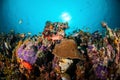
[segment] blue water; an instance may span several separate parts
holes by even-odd
[[[49,21],[56,22],[58,21],[63,22],[68,21],[69,23],[70,28],[66,31],[67,33],[79,28],[85,31],[92,32],[96,30],[103,30],[101,27],[100,22],[102,21],[106,21],[109,25],[111,28],[120,27],[120,0],[0,0],[0,32],[8,32],[12,29],[13,29],[17,32],[23,33],[31,32],[32,34],[36,34],[43,31],[45,24],[45,22],[49,20]],[[67,21],[66,18],[61,17],[65,12],[67,15]]]

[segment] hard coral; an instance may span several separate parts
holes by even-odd
[[[63,40],[62,41],[60,44],[56,44],[56,45],[53,51],[53,54],[57,56],[57,57],[66,58],[79,59],[84,59],[81,53],[81,56],[79,52],[77,49],[77,45],[75,41],[71,39],[65,39]]]

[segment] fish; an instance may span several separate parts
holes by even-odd
[[[90,28],[88,27],[86,27],[86,30],[90,30]]]
[[[13,28],[12,30],[11,28],[10,32],[14,32]]]
[[[31,35],[31,32],[26,33],[29,35]]]
[[[71,36],[74,37],[75,37],[79,35],[79,33],[76,33]]]
[[[103,28],[107,27],[107,23],[103,21],[102,20],[101,24]]]
[[[21,19],[17,22],[20,24],[24,23],[23,22],[23,20]]]
[[[7,42],[4,42],[5,47],[8,49],[9,49]]]
[[[76,48],[80,49],[82,47],[79,46]]]
[[[25,34],[23,33],[19,35],[21,36],[19,37],[24,38],[25,36]]]
[[[73,30],[73,33],[76,33],[77,32],[77,28],[76,30]]]

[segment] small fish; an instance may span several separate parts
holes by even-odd
[[[76,33],[77,31],[78,30],[73,30],[73,33]]]
[[[79,33],[76,33],[71,36],[74,37],[75,37],[79,35]]]
[[[29,35],[31,35],[31,32],[26,33]]]
[[[107,25],[107,23],[103,21],[102,20],[101,24],[104,29]]]
[[[4,42],[5,47],[8,49],[9,49],[7,42]]]
[[[82,47],[79,46],[76,48],[80,49]]]
[[[23,33],[19,35],[21,36],[19,37],[24,38],[25,36],[25,34]]]
[[[7,55],[9,55],[9,54],[8,50],[5,50]]]
[[[14,32],[13,28],[12,30],[11,28],[10,32]]]
[[[23,20],[21,18],[18,23],[21,24],[23,23]]]
[[[86,30],[90,30],[90,28],[88,27],[86,27]]]

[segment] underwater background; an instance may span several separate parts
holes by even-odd
[[[14,32],[25,33],[30,32],[33,34],[38,34],[38,32],[42,32],[44,28],[45,24],[46,21],[57,22],[68,22],[70,27],[66,32],[69,33],[76,29],[79,29],[90,32],[93,32],[97,30],[103,31],[102,30],[100,22],[103,21],[107,22],[110,27],[112,28],[116,28],[120,27],[120,0],[0,0],[0,32],[8,32],[12,29],[16,31]]]

